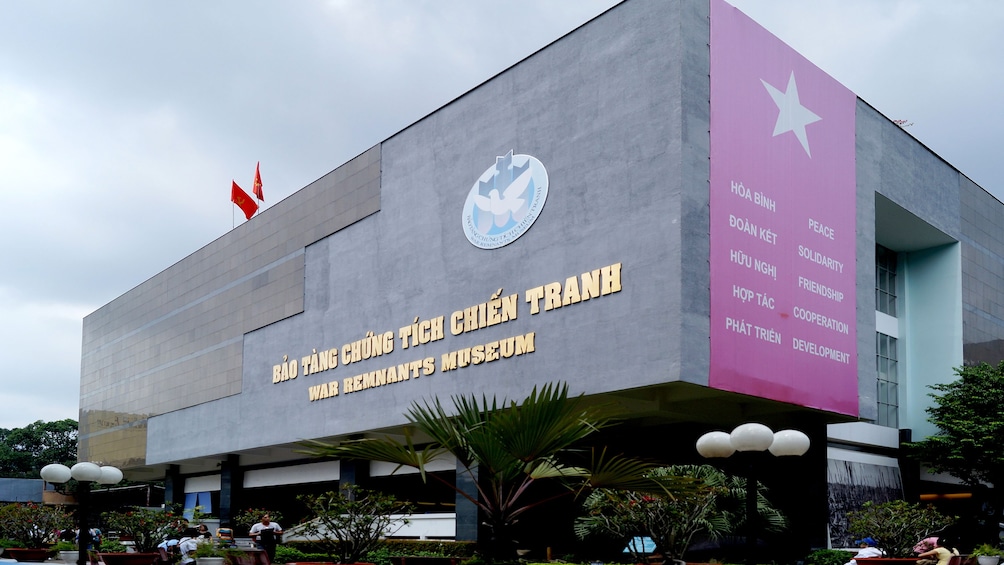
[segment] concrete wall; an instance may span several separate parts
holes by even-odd
[[[81,460],[99,460],[125,468],[145,463],[147,418],[242,392],[243,334],[303,311],[303,260],[305,246],[379,210],[379,147],[375,147],[277,204],[84,318],[81,373],[80,454]]]
[[[402,423],[405,410],[416,399],[482,392],[520,398],[534,385],[559,380],[571,382],[573,393],[596,394],[681,380],[706,383],[708,310],[707,211],[708,84],[689,75],[708,76],[707,6],[638,0],[615,8],[382,143],[380,212],[306,248],[304,312],[247,334],[244,343],[244,382],[241,395],[156,418],[149,435],[152,462],[197,456],[207,449],[180,440],[209,415],[232,451],[381,428]],[[464,237],[460,215],[467,193],[483,172],[509,151],[535,156],[547,168],[550,186],[547,202],[537,222],[521,239],[490,252],[473,246]],[[623,287],[619,292],[532,315],[524,298],[527,290],[619,263]],[[394,352],[308,376],[273,384],[274,366],[362,339],[370,332],[394,334]],[[448,331],[451,313],[488,301],[500,288],[503,295],[519,293],[518,317],[510,322],[455,336]],[[535,352],[445,373],[440,364],[444,353],[533,333]],[[430,358],[434,373],[381,387],[346,394],[342,378]],[[443,339],[404,350],[398,329],[444,315],[447,328]],[[340,382],[340,396],[310,402],[308,387],[331,381]],[[681,347],[689,346],[686,375],[682,374]],[[248,427],[248,413],[263,425]]]
[[[961,287],[958,242],[964,238],[960,213],[959,172],[917,141],[904,130],[860,100],[857,111],[857,169],[859,192],[858,288],[859,350],[859,385],[862,419],[876,418],[875,348],[874,245],[878,243],[900,253],[898,332],[900,399],[900,428],[916,428],[925,433],[935,431],[927,424],[924,409],[929,403],[927,384],[952,380],[953,369],[963,361],[961,348],[963,291]]]
[[[968,179],[960,175],[959,183],[961,200],[962,250],[963,337],[965,359],[969,362],[986,362],[997,365],[1004,357],[1004,285],[1000,284],[1004,277],[1004,230],[999,228],[1004,225],[1004,205],[994,197]]]
[[[147,463],[162,463],[396,426],[412,400],[474,392],[521,398],[534,383],[570,381],[573,393],[642,392],[664,383],[707,385],[709,304],[709,57],[708,4],[634,0],[620,5],[450,103],[283,202],[291,215],[268,217],[278,205],[86,319],[82,410],[89,414],[85,445],[134,427],[125,415],[140,422]],[[877,242],[907,254],[961,242],[962,281],[945,299],[944,318],[924,319],[925,339],[958,339],[961,309],[967,358],[993,356],[1004,334],[1004,293],[995,282],[1004,276],[1004,243],[999,233],[1004,207],[868,104],[857,101],[857,318],[860,413],[864,420],[875,418],[875,352],[874,249]],[[509,150],[538,158],[549,171],[549,198],[538,220],[522,238],[498,250],[475,249],[464,237],[460,219],[465,195],[485,170]],[[264,281],[261,269],[295,259],[302,267],[280,277],[296,284],[260,303],[283,311],[245,325],[240,314],[222,316],[230,324],[225,332],[194,336],[191,358],[161,348],[187,312],[243,282]],[[619,264],[622,291],[530,315],[527,290]],[[517,318],[503,324],[453,336],[448,329],[451,313],[487,302],[495,292],[519,295]],[[533,333],[534,350],[522,356],[443,372],[443,354]],[[181,383],[183,368],[208,372],[222,358],[225,390],[185,392],[169,406],[155,404],[153,386]],[[433,371],[385,386],[346,393],[345,378],[426,361]],[[395,347],[384,355],[346,365],[342,348],[370,334],[391,333]],[[225,251],[231,256],[213,284],[176,301],[158,294],[216,268],[206,254]],[[444,316],[444,338],[404,349],[400,329]],[[339,365],[311,375],[303,371],[302,358],[337,349]],[[959,351],[950,348],[924,361],[928,372],[941,370],[948,381]],[[265,262],[245,247],[227,247],[244,240],[274,243],[283,251]],[[274,383],[275,369],[293,360],[299,361],[297,378]],[[338,382],[339,394],[311,401],[309,387]],[[184,441],[209,426],[221,440],[210,445]],[[135,382],[136,394],[97,376],[110,374]],[[158,347],[152,362],[135,364],[136,356]],[[904,361],[904,378],[919,363]],[[258,270],[238,271],[249,258]],[[936,281],[926,278],[920,288],[934,288]],[[216,309],[200,320],[226,313]]]

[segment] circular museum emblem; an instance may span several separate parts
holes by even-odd
[[[548,178],[546,170],[539,160],[530,155],[514,154],[511,150],[507,155],[497,157],[494,165],[488,168],[474,184],[467,197],[463,211],[463,228],[468,240],[477,247],[484,249],[495,249],[513,242],[525,233],[538,217],[545,203],[548,190]]]

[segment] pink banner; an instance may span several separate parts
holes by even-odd
[[[858,415],[855,278],[856,217],[855,186],[855,95],[725,1],[711,0],[711,333],[710,387],[852,415]]]

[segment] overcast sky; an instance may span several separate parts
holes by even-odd
[[[77,419],[82,318],[245,221],[228,198],[232,178],[250,192],[255,164],[260,160],[266,208],[617,3],[613,0],[311,0],[295,2],[237,0],[150,2],[1,0],[0,5],[0,331],[0,428],[23,427],[37,420]],[[999,132],[1003,130],[1004,3],[996,0],[730,0],[734,4],[891,119],[909,119],[908,132],[997,197],[1004,198]]]

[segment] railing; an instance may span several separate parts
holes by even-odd
[[[456,533],[456,513],[430,513],[428,514],[394,515],[390,516],[395,520],[388,530],[388,539],[455,539]],[[283,542],[296,541],[309,541],[302,533],[302,529],[296,526],[285,529],[283,536]],[[404,519],[407,523],[401,524]]]

